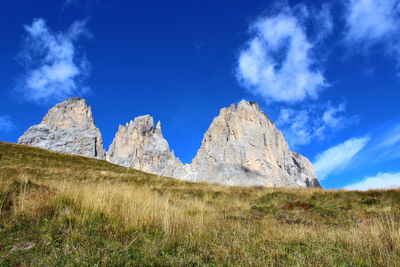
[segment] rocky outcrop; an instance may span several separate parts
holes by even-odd
[[[180,160],[176,158],[173,151],[171,151],[167,141],[163,138],[160,121],[154,128],[153,118],[147,114],[136,118],[128,123],[124,126],[120,125],[113,141],[107,153],[107,160],[113,163],[137,169],[151,173],[176,178],[180,178],[190,171],[187,165],[182,164]]]
[[[206,182],[230,185],[284,187],[320,187],[319,183],[314,174],[313,166],[308,159],[299,154],[290,151],[288,145],[280,131],[276,129],[274,124],[255,102],[243,101],[222,109],[204,136],[201,147],[190,165],[184,164],[176,157],[163,136],[160,121],[155,127],[152,116],[147,115],[138,117],[124,126],[120,126],[106,156],[103,146],[101,134],[94,124],[91,109],[83,98],[71,98],[53,107],[43,119],[41,123],[30,128],[19,139],[19,143],[35,146],[61,152],[105,159],[113,163],[159,175],[198,182]]]
[[[101,134],[99,130],[95,125],[93,120],[91,108],[83,98],[70,98],[50,109],[40,124],[31,127],[19,138],[18,143],[34,146],[60,152],[81,155],[101,159],[105,159],[105,153]]]
[[[251,186],[255,185],[281,187],[318,187],[319,183],[315,177],[312,165],[309,160],[299,154],[290,151],[287,144],[280,131],[276,129],[274,125],[256,103],[244,101],[221,110],[219,115],[213,121],[210,127],[204,136],[201,147],[191,165],[192,172],[191,180],[233,185],[240,185]]]

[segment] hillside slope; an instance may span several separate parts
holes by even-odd
[[[290,265],[309,266],[395,266],[400,260],[400,190],[359,192],[333,191],[318,189],[277,189],[258,187],[230,187],[201,183],[192,183],[158,176],[122,167],[100,160],[63,154],[26,146],[0,142],[0,266],[85,266],[89,265],[106,266],[185,266],[192,265],[221,266],[286,266]]]

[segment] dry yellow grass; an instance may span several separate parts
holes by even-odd
[[[0,144],[0,152],[4,161],[0,167],[0,212],[1,224],[0,237],[5,245],[0,246],[0,264],[45,265],[135,265],[180,266],[194,265],[231,266],[397,266],[400,261],[400,194],[397,190],[362,192],[333,191],[317,189],[287,189],[227,187],[217,185],[189,183],[151,175],[127,169],[96,160],[58,154],[22,146]],[[36,242],[36,248],[19,255],[9,252],[10,246],[22,242]]]

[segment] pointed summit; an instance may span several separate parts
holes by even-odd
[[[171,151],[167,141],[163,137],[161,129],[161,124],[159,121],[154,129],[153,117],[147,115],[135,117],[134,121],[124,126],[120,126],[110,147],[107,154],[107,160],[116,164],[125,166],[160,175],[178,178],[182,176],[186,167],[175,157],[173,152]]]
[[[156,127],[157,130],[161,132],[162,132],[162,126],[160,121],[158,121]]]
[[[42,121],[43,124],[47,124],[59,129],[67,129],[72,127],[76,127],[95,128],[94,122],[91,109],[86,100],[82,98],[74,97],[66,100],[65,101],[55,105],[54,107],[50,109]]]
[[[249,185],[304,187],[315,186],[319,185],[317,181],[311,164],[305,157],[290,151],[287,144],[280,131],[276,129],[273,123],[255,102],[250,102],[243,100],[237,104],[233,104],[229,107],[221,109],[220,114],[213,121],[210,127],[204,136],[201,147],[191,165],[192,169],[197,175],[196,180],[231,185]]]
[[[18,143],[30,145],[55,151],[105,159],[105,152],[103,146],[102,137],[100,132],[94,123],[91,108],[85,99],[73,97],[68,99],[63,102],[56,105],[50,109],[40,124],[31,127],[19,138]]]
[[[276,129],[274,124],[262,110],[257,103],[243,100],[238,103],[221,109],[220,114],[215,118],[204,136],[201,147],[190,165],[184,164],[176,157],[163,136],[160,121],[155,127],[153,118],[149,115],[138,116],[124,126],[120,125],[113,141],[106,156],[107,160],[116,164],[137,169],[151,173],[185,180],[243,186],[300,187],[320,187],[314,173],[313,167],[309,160],[301,155],[290,151],[288,145],[280,131]],[[35,146],[61,152],[75,154],[104,159],[105,155],[100,131],[95,126],[90,107],[83,98],[71,98],[51,108],[40,124],[31,127],[19,139],[19,143]]]

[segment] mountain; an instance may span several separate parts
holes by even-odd
[[[124,126],[120,125],[113,141],[107,153],[107,160],[113,163],[159,175],[176,178],[180,178],[184,176],[188,169],[179,159],[175,157],[174,152],[170,150],[168,143],[163,137],[160,122],[154,127],[153,117],[147,115],[135,117],[135,119]]]
[[[102,136],[99,130],[95,125],[91,109],[86,100],[81,98],[70,98],[63,102],[56,105],[50,109],[40,124],[31,127],[18,139],[18,143],[47,149],[59,152],[86,156],[101,159],[105,159],[105,151],[103,147]]]
[[[113,163],[159,175],[190,181],[214,183],[239,186],[300,187],[320,187],[312,165],[308,159],[301,155],[290,151],[288,145],[280,131],[256,103],[243,100],[238,103],[222,109],[205,134],[200,149],[191,164],[184,164],[176,157],[163,136],[160,121],[155,127],[152,117],[148,115],[140,116],[131,121],[124,126],[120,125],[113,141],[107,153],[104,152],[101,134],[94,124],[91,109],[85,100],[80,98],[71,98],[57,105],[50,110],[41,123],[30,128],[19,138],[19,143],[30,145],[57,151],[105,159]]]
[[[246,185],[250,186],[257,185],[279,187],[319,187],[312,165],[308,159],[299,154],[290,151],[288,145],[280,131],[275,128],[274,124],[255,102],[242,101],[241,102],[222,109],[205,134],[200,148],[191,165],[192,169],[197,175],[196,181],[204,181],[229,185]]]

